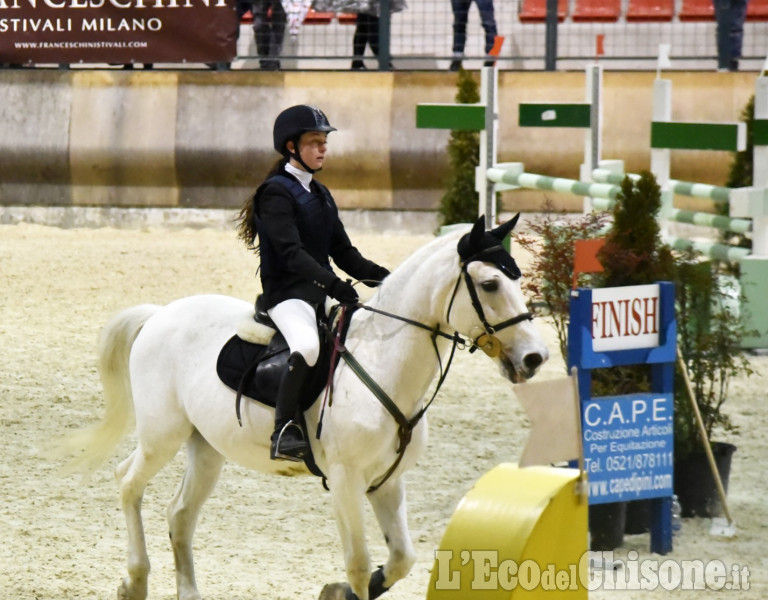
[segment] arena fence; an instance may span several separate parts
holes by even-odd
[[[482,19],[475,2],[469,5],[463,63],[464,68],[479,68],[488,61],[489,39],[495,40],[494,59],[500,70],[536,69],[563,70],[581,69],[598,59],[606,69],[655,70],[660,45],[668,45],[672,70],[716,70],[716,33],[713,0],[559,0],[559,22],[546,22],[546,0],[495,0],[492,30],[489,18]],[[259,55],[253,12],[247,8],[255,0],[243,0],[237,11],[240,17],[236,59],[230,63],[190,64],[153,64],[152,68],[280,69],[285,70],[346,70],[353,67],[355,39],[366,41],[363,68],[370,70],[446,70],[456,65],[454,29],[455,23],[451,0],[409,0],[402,10],[388,11],[402,0],[376,0],[382,16],[377,19],[331,9],[335,6],[349,6],[351,0],[282,0],[288,11],[282,42],[275,51],[278,61],[264,61]],[[750,0],[746,19],[741,70],[759,70],[768,51],[768,0]],[[34,65],[70,68],[120,68],[124,65]]]
[[[555,26],[556,47],[551,48],[557,69],[581,69],[598,57],[607,68],[654,69],[660,44],[669,44],[673,69],[713,69],[717,66],[716,29],[712,0],[559,0],[559,22]],[[407,9],[389,14],[383,11],[380,21],[380,60],[367,48],[367,68],[391,68],[402,69],[448,69],[453,61],[454,21],[450,0],[408,0]],[[282,51],[284,68],[350,68],[357,19],[354,14],[326,12],[320,13],[310,10],[299,28],[286,36]],[[497,35],[503,39],[496,65],[501,69],[546,68],[548,37],[546,19],[546,0],[496,0],[494,14]],[[745,27],[742,68],[758,69],[768,52],[768,0],[750,0]],[[476,4],[472,3],[469,11],[464,66],[478,69],[486,60],[486,32]],[[241,27],[239,54],[248,67],[256,57],[253,31],[247,23]]]

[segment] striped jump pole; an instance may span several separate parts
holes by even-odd
[[[668,209],[666,219],[670,221],[691,224],[704,227],[710,227],[735,233],[747,233],[752,232],[753,224],[751,219],[735,218],[703,212],[673,208]],[[719,203],[729,204],[731,188],[673,180],[668,180],[668,187],[673,193],[686,196],[712,200]],[[620,173],[607,169],[595,169],[592,174],[593,180],[597,182],[620,184],[626,175],[636,181],[641,175],[629,173]]]
[[[621,191],[618,185],[602,183],[592,183],[564,178],[558,178],[524,172],[523,163],[500,163],[493,167],[488,169],[486,175],[489,180],[500,184],[531,189],[555,191],[593,198],[594,207],[599,210],[610,210],[614,205],[617,194]]]
[[[730,200],[731,188],[706,184],[696,183],[670,179],[668,183],[672,193],[685,196],[705,199],[709,199],[718,204],[727,204]],[[607,183],[620,184],[625,176],[635,180],[639,179],[640,175],[632,173],[619,173],[608,169],[600,168],[592,170],[592,180],[598,182]]]
[[[741,264],[750,254],[750,249],[700,240],[692,240],[675,236],[665,235],[664,240],[668,245],[677,250],[682,251],[694,250],[712,259],[723,261],[733,264]]]
[[[525,172],[523,163],[515,162],[499,164],[487,171],[489,181],[506,186],[557,192],[591,197],[595,210],[611,210],[621,189],[619,185],[610,183],[591,183],[565,178],[558,178]],[[665,242],[680,251],[694,249],[711,258],[735,263],[739,263],[750,254],[748,249],[704,241],[694,241],[665,234]],[[751,227],[751,221],[689,211],[674,209],[673,215],[678,222],[686,222],[703,226],[718,227],[733,231],[732,227],[746,231]]]
[[[720,215],[716,215],[709,213],[672,208],[667,216],[668,221],[690,224],[703,227],[709,227],[728,232],[743,234],[751,232],[753,225],[752,220],[748,219],[732,218]]]

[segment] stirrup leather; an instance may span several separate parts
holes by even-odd
[[[300,425],[299,425],[292,420],[286,423],[281,430],[277,438],[273,444],[271,456],[272,460],[279,459],[295,462],[302,462],[307,450],[303,449],[299,455],[293,456],[295,455],[285,454],[280,451],[281,443],[284,433],[290,428],[296,428],[302,441],[307,444],[306,440],[304,438],[304,432]]]

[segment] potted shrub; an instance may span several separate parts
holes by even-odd
[[[716,261],[703,262],[696,255],[684,254],[678,259],[678,342],[692,385],[697,405],[701,414],[708,440],[715,436],[738,433],[722,406],[728,398],[729,384],[734,376],[752,374],[749,362],[740,347],[742,338],[757,334],[744,328],[740,307],[744,305],[734,279],[739,274],[738,266]],[[676,377],[675,408],[675,490],[680,500],[682,516],[718,516],[720,509],[715,484],[687,393],[679,373]],[[747,148],[743,151],[734,153],[726,185],[731,188],[752,186],[753,180],[754,110],[755,98],[753,94],[739,116],[747,128]],[[731,457],[736,448],[733,444],[718,441],[710,442],[723,485],[727,491]],[[751,248],[751,239],[742,234],[724,232],[719,235],[720,242],[741,247]],[[718,214],[728,215],[728,204],[716,204]]]
[[[537,238],[518,235],[517,242],[532,253],[532,272],[523,284],[524,290],[539,301],[533,305],[544,309],[553,320],[562,356],[567,366],[567,336],[570,317],[570,293],[573,281],[575,241],[603,237],[609,220],[608,213],[591,213],[575,219],[555,218],[551,215],[551,203],[547,203],[542,221],[530,225],[530,230]],[[605,271],[587,276],[579,282],[579,286],[598,287],[647,283],[658,257],[667,255],[658,250],[658,226],[654,218],[660,207],[660,194],[650,194],[651,202],[655,199],[657,206],[649,206],[647,193],[639,194],[634,183],[627,177],[622,184],[622,193],[614,209],[613,226],[599,255]],[[625,529],[628,502],[589,505],[590,550],[611,550],[621,545]],[[593,374],[593,396],[628,393],[647,388],[649,377],[643,368],[624,367],[619,369],[598,369]],[[642,189],[646,192],[647,183],[643,180]]]
[[[547,200],[544,206],[544,215],[540,220],[529,224],[529,229],[532,235],[516,234],[516,242],[531,254],[531,273],[523,282],[523,290],[534,300],[531,304],[533,311],[551,318],[557,335],[559,348],[567,369],[568,326],[570,318],[570,293],[572,288],[575,257],[575,242],[582,240],[594,239],[602,236],[608,223],[608,213],[590,213],[577,217],[569,217],[564,212],[554,215],[552,202]],[[623,539],[626,509],[626,503],[589,505],[590,550],[611,550],[620,545]],[[595,274],[586,274],[579,282],[579,286],[596,287]]]
[[[702,262],[696,256],[689,254],[680,257],[678,267],[677,309],[678,313],[678,343],[692,386],[695,398],[718,468],[723,485],[727,491],[731,457],[736,448],[733,444],[712,440],[713,436],[738,433],[736,428],[723,408],[729,394],[729,384],[737,375],[748,375],[752,373],[749,361],[740,346],[742,338],[752,333],[746,331],[740,314],[736,284],[718,262]],[[679,498],[683,516],[714,517],[720,513],[719,498],[691,403],[679,372],[675,384],[675,491]]]

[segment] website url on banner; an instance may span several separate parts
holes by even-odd
[[[149,43],[144,41],[128,42],[96,41],[68,41],[66,42],[15,42],[13,46],[17,49],[48,50],[49,49],[95,49],[118,48],[147,48]]]
[[[672,485],[672,475],[667,474],[663,474],[651,476],[638,476],[634,474],[630,476],[622,478],[613,478],[607,481],[594,481],[589,483],[590,489],[590,495],[593,497],[599,497],[607,495],[608,493],[627,494],[632,493],[639,494],[645,491],[671,489]]]
[[[542,565],[531,559],[520,562],[510,559],[500,559],[498,550],[437,550],[435,554],[437,575],[434,585],[436,590],[465,590],[468,583],[471,590],[512,590],[518,588],[526,590],[564,591],[585,588],[590,591],[599,590],[694,590],[739,591],[750,589],[750,566],[736,564],[728,565],[720,560],[692,560],[645,558],[640,560],[637,551],[629,551],[625,559],[614,558],[613,552],[584,553],[578,563],[557,567],[553,564]],[[611,570],[589,569],[589,565],[596,561],[612,566]]]

